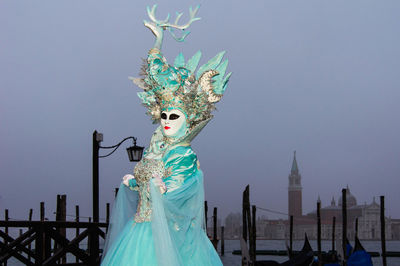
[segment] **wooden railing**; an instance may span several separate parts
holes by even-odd
[[[26,265],[54,265],[58,262],[62,261],[64,265],[100,265],[101,251],[99,248],[99,237],[105,239],[105,230],[109,224],[105,223],[73,222],[38,221],[0,221],[0,228],[22,228],[23,233],[15,239],[5,232],[9,230],[0,230],[0,265],[5,265],[10,258],[13,257]],[[68,228],[83,229],[83,231],[70,240],[62,233]],[[66,263],[65,257],[67,253],[73,254],[76,258],[75,263]],[[80,243],[87,238],[87,249],[80,248]],[[54,244],[52,249],[52,241]],[[31,248],[33,243],[34,248]]]

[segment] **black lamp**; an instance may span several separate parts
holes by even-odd
[[[134,145],[126,149],[128,154],[129,160],[132,162],[137,162],[141,160],[143,153],[144,147],[138,146],[136,144],[136,139],[134,139]]]

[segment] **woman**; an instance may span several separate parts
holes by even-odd
[[[215,103],[221,99],[230,75],[224,76],[227,65],[227,60],[221,63],[223,52],[217,55],[195,73],[201,54],[197,52],[186,64],[182,54],[177,57],[174,66],[168,65],[161,52],[161,47],[164,30],[174,28],[185,29],[194,21],[198,6],[193,12],[190,8],[190,22],[183,26],[155,20],[155,6],[147,11],[152,21],[144,23],[156,37],[155,47],[150,50],[143,68],[142,78],[132,79],[144,92],[137,93],[154,121],[161,124],[154,133],[149,146],[146,150],[142,160],[135,166],[134,175],[126,175],[123,179],[114,207],[101,265],[223,265],[205,232],[204,225],[204,202],[203,177],[196,155],[189,144],[211,119]],[[178,40],[183,40],[186,35],[179,39],[172,35]]]

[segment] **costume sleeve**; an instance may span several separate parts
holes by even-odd
[[[128,187],[121,183],[118,191],[117,196],[113,204],[108,231],[104,246],[102,258],[104,258],[106,253],[111,249],[113,242],[114,244],[128,221],[133,217],[136,212],[138,201],[138,192],[134,191],[130,191]]]
[[[202,172],[197,168],[197,157],[190,147],[184,147],[180,146],[166,154],[165,166],[170,175],[165,177],[164,181],[167,186],[167,192],[161,195],[159,191],[151,182],[151,192],[153,213],[152,214],[152,228],[155,239],[155,245],[158,258],[164,260],[166,255],[169,261],[160,261],[159,265],[183,265],[181,261],[190,261],[190,257],[196,247],[196,241],[204,241],[200,234],[204,234],[204,201],[203,178]]]
[[[194,173],[198,170],[197,159],[196,155],[190,147],[186,146],[180,146],[169,152],[166,156],[165,167],[166,170],[165,173],[164,181],[167,187],[167,194],[177,189],[190,179],[194,177]]]

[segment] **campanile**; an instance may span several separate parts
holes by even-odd
[[[289,178],[288,195],[288,212],[289,216],[292,215],[296,218],[297,217],[301,217],[302,215],[302,195],[301,176],[298,169],[298,166],[296,158],[296,151],[294,151],[294,156],[292,164],[291,172],[288,178]]]

